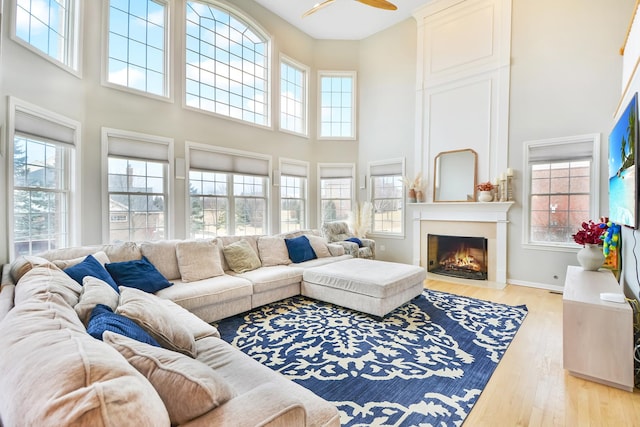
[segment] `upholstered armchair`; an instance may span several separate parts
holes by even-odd
[[[321,231],[325,239],[330,243],[336,243],[342,245],[345,249],[345,253],[351,255],[355,258],[360,258],[375,259],[375,240],[364,238],[357,238],[362,243],[362,247],[353,241],[349,241],[346,239],[351,239],[356,237],[349,228],[347,222],[343,221],[324,222],[322,225]]]

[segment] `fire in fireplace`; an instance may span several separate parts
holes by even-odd
[[[438,274],[467,279],[482,280],[488,280],[487,261],[487,239],[480,237],[468,237],[427,234],[428,244],[427,248],[428,254],[428,271]]]

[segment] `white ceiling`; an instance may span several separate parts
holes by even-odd
[[[259,4],[273,12],[312,37],[318,39],[360,40],[411,17],[413,11],[431,1],[429,0],[389,0],[399,8],[394,11],[382,10],[358,2],[354,0],[337,0],[333,3],[302,19],[302,14],[323,0],[254,0]]]

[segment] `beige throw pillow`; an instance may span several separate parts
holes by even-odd
[[[318,258],[330,257],[331,254],[327,246],[327,242],[323,237],[311,235],[306,235],[310,242],[312,248],[316,254]]]
[[[209,278],[222,275],[224,274],[220,260],[220,254],[215,240],[207,240],[185,241],[176,244],[176,253],[180,273],[183,282],[190,282]]]
[[[74,308],[83,324],[87,325],[91,313],[94,307],[98,304],[106,305],[115,311],[119,301],[119,295],[112,286],[102,280],[92,276],[85,276],[83,279],[83,285],[79,301]]]
[[[291,263],[284,238],[279,236],[260,236],[257,241],[260,259],[263,267],[264,266],[287,265]]]
[[[103,335],[103,341],[111,345],[123,355],[129,362],[133,366],[149,380],[166,406],[172,425],[185,423],[210,411],[234,397],[235,393],[228,383],[210,367],[199,361],[165,349],[152,346],[106,330]]]
[[[85,260],[86,256],[82,256],[76,258],[64,260],[56,260],[52,261],[56,266],[62,270],[72,266],[76,265]],[[93,257],[103,266],[111,261],[104,251],[99,251],[95,253],[94,252]]]
[[[187,355],[194,358],[196,354],[196,344],[193,336],[187,328],[176,321],[169,310],[163,305],[157,302],[158,297],[135,288],[125,287],[119,287],[120,291],[120,300],[116,312],[134,321],[153,337],[161,346]]]
[[[173,280],[181,278],[176,253],[176,245],[180,240],[158,240],[160,241],[141,242],[140,247],[141,255],[146,257],[167,280]]]
[[[226,260],[229,266],[234,272],[239,273],[255,270],[261,266],[261,262],[257,255],[249,243],[244,240],[239,240],[223,248],[223,252]]]

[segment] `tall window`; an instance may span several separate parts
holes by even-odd
[[[186,105],[195,108],[260,125],[268,126],[270,123],[269,112],[269,42],[266,36],[255,26],[231,12],[207,3],[195,1],[186,1]]]
[[[369,166],[369,171],[371,186],[371,201],[373,206],[372,221],[372,233],[386,234],[402,235],[404,231],[404,203],[402,178],[404,174],[404,159],[393,160],[371,163]]]
[[[77,0],[16,0],[14,33],[17,40],[25,43],[36,51],[51,59],[72,69],[77,70],[78,61],[77,42],[78,26],[77,22],[78,6]]]
[[[338,220],[347,220],[353,207],[354,199],[354,180],[355,166],[352,164],[319,164],[320,206],[321,211],[320,216],[322,222],[326,222]]]
[[[270,157],[262,155],[187,143],[189,163],[189,194],[190,200],[189,229],[191,238],[203,238],[221,235],[251,235],[268,233],[268,175],[270,168]]]
[[[169,160],[172,156],[172,141],[169,139],[111,129],[103,129],[103,144],[106,144],[108,177],[107,202],[109,207],[106,222],[107,235],[110,242],[158,240],[169,238],[168,225],[169,213],[168,206],[169,193],[167,176]]]
[[[529,196],[525,203],[529,214],[527,232],[525,242],[534,245],[565,246],[570,247],[575,245],[571,236],[578,229],[583,221],[598,217],[598,170],[599,134],[545,141],[537,141],[525,143],[527,159],[526,181],[529,185]]]
[[[167,77],[167,25],[168,15],[166,2],[157,0],[110,0],[108,32],[108,82],[160,96],[166,96],[168,92]]]
[[[320,133],[320,138],[345,139],[354,139],[356,135],[355,128],[355,124],[356,110],[355,106],[356,92],[356,76],[355,72],[320,72],[320,121],[319,125]]]
[[[288,232],[301,230],[307,228],[307,211],[308,207],[307,198],[308,166],[307,162],[285,159],[280,159],[280,232]]]
[[[10,109],[13,119],[12,170],[13,188],[10,214],[13,220],[11,257],[29,254],[34,254],[51,249],[66,247],[73,243],[72,212],[76,212],[77,205],[72,196],[75,179],[75,151],[78,123],[34,107],[24,105],[10,97]]]
[[[280,128],[287,131],[307,135],[307,126],[308,68],[296,63],[290,59],[282,57],[280,64]]]

